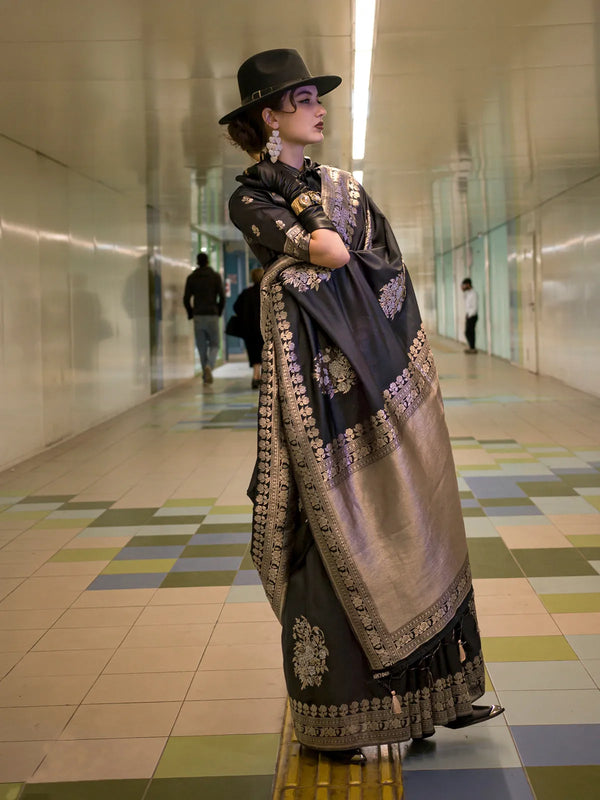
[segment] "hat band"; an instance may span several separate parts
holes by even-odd
[[[275,91],[274,87],[266,87],[268,88],[258,90],[249,95],[242,99],[242,104],[245,105],[251,102],[262,99],[262,97],[272,93]]]

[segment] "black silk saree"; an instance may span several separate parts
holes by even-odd
[[[298,741],[319,749],[340,749],[418,738],[470,711],[472,702],[484,693],[484,668],[474,606],[468,555],[454,466],[435,366],[422,324],[410,278],[388,223],[349,173],[323,166],[319,169],[324,207],[352,255],[347,266],[334,270],[317,267],[284,253],[268,266],[261,287],[261,323],[264,341],[258,424],[258,458],[249,494],[254,502],[252,556],[271,604],[282,625],[284,669]],[[251,229],[259,233],[264,222],[258,215]],[[242,200],[252,212],[252,194]]]

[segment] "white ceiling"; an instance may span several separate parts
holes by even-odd
[[[316,160],[350,169],[352,34],[352,0],[252,0],[51,0],[0,0],[0,133],[125,193],[146,187],[148,198],[167,218],[178,222],[189,220],[191,170],[202,184],[208,174],[221,174],[226,194],[246,156],[230,146],[216,120],[239,103],[235,75],[239,63],[253,52],[274,47],[297,47],[314,73],[339,73],[345,82],[324,100],[329,112],[325,143],[310,153]],[[436,183],[462,178],[486,188],[487,216],[472,209],[476,227],[492,226],[524,212],[599,171],[600,1],[589,0],[380,0],[365,162],[365,186],[390,219],[412,269],[430,268],[433,250],[433,207]],[[465,232],[453,231],[454,242]]]

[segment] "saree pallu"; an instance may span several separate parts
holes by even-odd
[[[261,324],[264,338],[263,375],[259,403],[258,458],[249,494],[254,501],[252,555],[268,597],[283,626],[284,667],[296,733],[301,743],[328,750],[403,740],[432,733],[434,724],[443,724],[471,711],[471,703],[484,693],[484,668],[473,600],[470,569],[455,472],[436,371],[406,267],[386,220],[349,173],[321,166],[323,205],[351,253],[347,267],[330,271],[282,255],[266,272],[261,286]]]

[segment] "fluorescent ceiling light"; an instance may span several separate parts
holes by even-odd
[[[355,0],[354,39],[355,48],[354,61],[352,112],[353,116],[353,141],[352,158],[357,161],[364,158],[371,72],[376,4],[376,0]]]
[[[358,183],[362,184],[363,182],[364,173],[363,170],[354,170],[352,174],[355,179]]]

